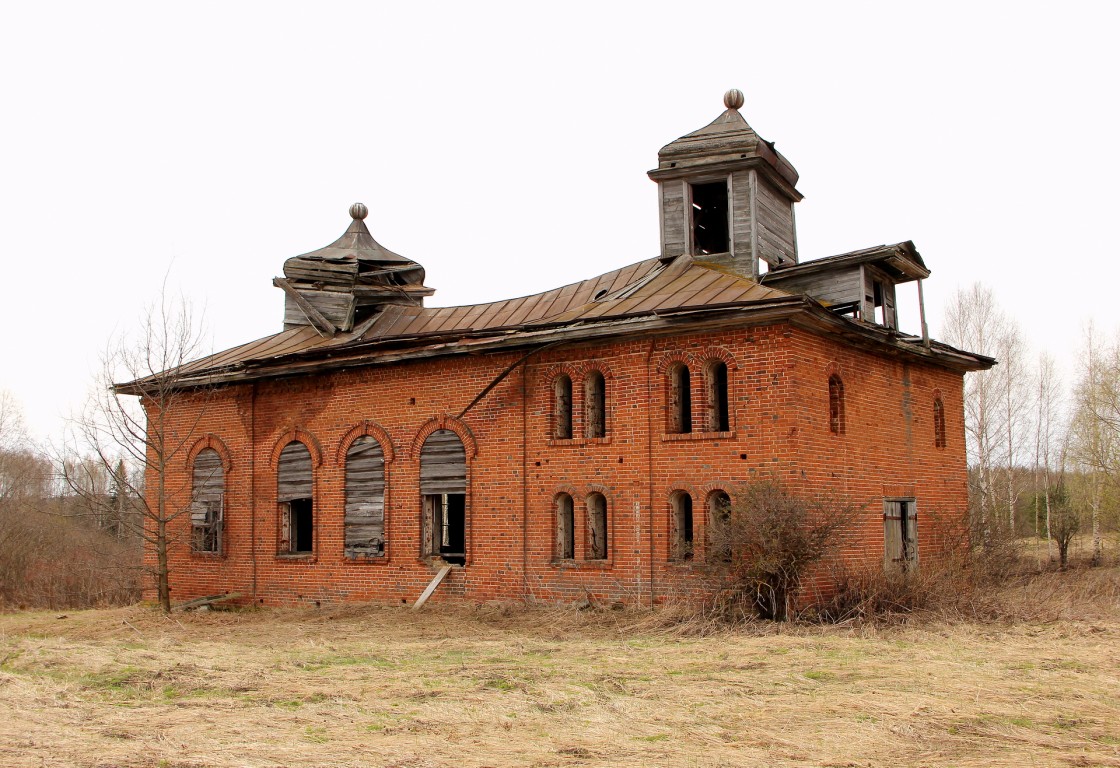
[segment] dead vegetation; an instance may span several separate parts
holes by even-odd
[[[992,598],[1008,607],[1022,600],[1046,606],[1033,621],[1013,623],[931,619],[906,625],[749,622],[732,628],[678,613],[494,605],[468,609],[436,605],[421,614],[402,608],[347,607],[325,610],[161,613],[145,607],[70,613],[15,613],[0,617],[0,765],[91,766],[577,766],[1120,765],[1120,600],[1115,567],[1041,575]]]

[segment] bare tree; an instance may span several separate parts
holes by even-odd
[[[182,400],[204,401],[208,393],[197,389],[186,392],[176,384],[180,367],[200,356],[202,335],[189,306],[182,300],[170,300],[164,290],[157,301],[146,310],[138,335],[112,341],[105,353],[94,394],[80,416],[71,420],[67,441],[68,454],[85,458],[64,464],[69,489],[84,498],[97,518],[141,537],[150,554],[145,559],[155,579],[160,608],[170,611],[169,547],[175,539],[171,523],[190,509],[189,479],[173,481],[172,463],[185,461],[187,451],[198,438],[197,425],[205,408],[196,407],[187,423],[175,418]]]
[[[1039,358],[1035,374],[1035,431],[1034,470],[1035,484],[1034,507],[1034,524],[1036,538],[1044,529],[1047,542],[1047,561],[1051,560],[1053,539],[1052,520],[1053,503],[1051,492],[1054,483],[1052,474],[1055,460],[1060,454],[1064,464],[1064,451],[1058,453],[1057,446],[1064,442],[1061,425],[1062,421],[1059,411],[1062,394],[1054,360],[1048,353],[1042,353]]]

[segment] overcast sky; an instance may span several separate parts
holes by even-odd
[[[370,230],[382,244],[425,265],[435,305],[474,303],[534,293],[650,257],[659,251],[656,187],[646,176],[661,146],[720,115],[724,90],[737,86],[747,97],[742,113],[801,173],[797,221],[801,260],[911,238],[934,273],[925,286],[931,329],[939,333],[944,305],[958,288],[979,280],[993,287],[1036,349],[1048,349],[1069,366],[1088,317],[1110,333],[1120,326],[1116,240],[1120,152],[1116,138],[1119,6],[1111,3],[751,3],[689,2],[671,3],[342,3],[6,3],[0,14],[0,360],[0,386],[20,400],[35,437],[58,435],[65,415],[81,405],[107,339],[135,328],[163,282],[206,311],[208,348],[221,349],[281,330],[283,298],[271,284],[286,258],[327,245],[346,229],[351,202],[366,202]],[[904,330],[918,331],[913,311],[903,316]],[[907,288],[899,298],[913,307],[917,297]]]

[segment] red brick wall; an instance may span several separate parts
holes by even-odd
[[[594,599],[647,603],[688,587],[692,564],[670,562],[670,495],[685,490],[694,497],[695,541],[703,543],[706,495],[755,478],[775,477],[800,492],[831,491],[867,506],[845,550],[845,558],[874,564],[883,560],[883,496],[912,495],[919,505],[919,556],[932,557],[953,539],[944,531],[964,518],[966,491],[961,376],[927,364],[900,362],[781,324],[727,331],[566,346],[548,350],[508,376],[458,422],[456,415],[521,354],[453,357],[221,388],[208,397],[187,398],[174,415],[185,448],[168,472],[169,487],[188,487],[192,454],[207,444],[227,458],[224,554],[217,556],[190,553],[188,514],[172,523],[171,579],[174,601],[233,590],[265,604],[354,601],[413,602],[436,571],[420,554],[419,452],[425,436],[436,428],[454,428],[465,440],[468,467],[467,566],[453,571],[433,599]],[[368,431],[386,438],[386,558],[353,561],[343,554],[344,460],[348,441]],[[277,557],[276,457],[290,439],[302,439],[313,453],[315,497],[315,551],[313,557]],[[730,430],[723,433],[667,434],[668,365],[683,360],[692,369],[694,430],[704,429],[703,365],[717,357],[728,365]],[[583,379],[595,367],[606,379],[607,437],[583,439]],[[585,498],[596,491],[608,499],[609,555],[605,561],[587,561]],[[574,439],[551,441],[552,379],[563,370],[574,379]],[[576,560],[556,562],[554,498],[564,491],[575,501]],[[845,434],[833,435],[828,424],[828,376],[839,373],[845,386]],[[939,391],[946,409],[948,446],[934,448],[932,398]]]

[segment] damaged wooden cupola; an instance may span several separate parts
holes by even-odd
[[[963,405],[963,376],[995,361],[930,339],[924,330],[899,327],[899,285],[926,280],[931,273],[911,241],[810,258],[799,252],[796,233],[797,171],[742,115],[743,94],[732,90],[716,120],[662,147],[649,177],[658,185],[660,251],[621,260],[607,272],[552,290],[502,301],[451,307],[426,307],[425,268],[379,245],[366,226],[367,208],[355,203],[346,233],[330,245],[283,262],[284,322],[279,332],[187,364],[173,373],[181,395],[164,422],[185,441],[163,487],[180,489],[173,502],[188,513],[173,518],[169,564],[175,600],[227,593],[261,605],[516,599],[658,603],[702,590],[702,563],[713,555],[710,532],[750,481],[775,478],[798,494],[842,496],[863,510],[837,557],[850,567],[912,568],[953,551],[967,508]],[[144,382],[128,382],[117,391],[138,394]],[[556,213],[558,238],[567,213]]]

